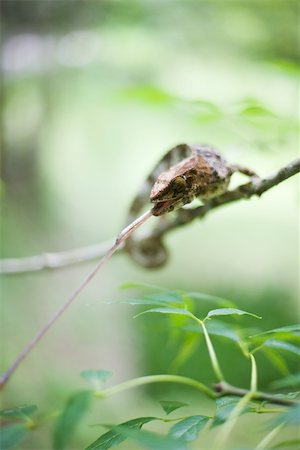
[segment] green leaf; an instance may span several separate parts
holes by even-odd
[[[146,295],[144,299],[151,300],[161,302],[167,304],[174,304],[183,305],[184,303],[181,295],[177,292],[169,292],[167,293]]]
[[[159,286],[146,283],[138,282],[127,282],[122,284],[118,287],[121,289],[138,289],[143,290],[147,289],[148,290],[164,292],[169,292],[167,293],[174,292]]]
[[[294,354],[298,356],[300,356],[300,348],[296,346],[286,342],[281,341],[274,339],[268,339],[268,340],[264,342],[261,346],[256,349],[258,350],[264,347],[269,347],[275,349],[287,351]]]
[[[271,383],[271,387],[274,389],[282,389],[292,387],[296,387],[300,386],[300,373],[295,373],[297,374],[291,374],[281,379],[275,381]]]
[[[300,438],[298,439],[296,439],[283,441],[277,444],[270,448],[273,449],[278,449],[282,448],[285,449],[288,447],[297,447],[299,450],[300,446]]]
[[[202,123],[211,121],[216,120],[222,117],[222,112],[214,103],[203,100],[198,100],[193,102],[193,105],[195,105],[195,113],[193,114],[195,119]]]
[[[276,426],[280,424],[293,425],[300,425],[300,404],[296,404],[298,405],[291,406],[288,410],[281,414],[274,420],[272,425]]]
[[[229,300],[216,296],[204,293],[190,292],[188,292],[183,294],[184,299],[188,299],[192,300],[208,302],[214,302],[219,305],[223,307],[235,307],[235,304]]]
[[[197,439],[198,435],[201,430],[207,423],[210,419],[209,417],[200,415],[195,415],[186,418],[178,422],[170,428],[169,435],[175,438],[181,439],[185,442],[189,442],[193,441]]]
[[[66,448],[69,442],[77,428],[79,423],[83,416],[87,412],[92,396],[92,391],[82,391],[77,393],[70,398],[61,414],[56,421],[53,436],[53,446],[54,450],[61,450]]]
[[[135,306],[136,305],[153,305],[162,306],[178,304],[179,305],[183,305],[183,301],[179,293],[175,293],[157,294],[146,295],[142,298],[117,300],[107,303],[112,304],[127,304]]]
[[[273,112],[260,102],[257,100],[253,98],[249,98],[240,102],[240,108],[239,113],[241,116],[252,117],[257,117],[255,116],[262,117],[275,118],[277,117]]]
[[[102,435],[95,441],[84,450],[106,450],[117,445],[126,440],[127,436],[123,431],[122,433],[122,427],[131,430],[139,430],[145,424],[158,419],[154,417],[140,417],[123,423],[118,426],[114,427],[110,430]]]
[[[242,398],[235,396],[225,396],[217,399],[216,400],[216,408],[217,406],[216,414],[213,421],[212,426],[212,427],[220,425],[226,421],[233,410]],[[255,405],[252,404],[254,403],[248,403],[244,408],[242,412],[242,414],[256,410],[255,409]]]
[[[261,317],[251,313],[241,310],[234,308],[219,308],[221,309],[217,309],[209,311],[206,317],[206,319],[208,319],[214,316],[235,315],[248,315],[254,317],[258,319],[261,319]]]
[[[236,343],[240,343],[241,339],[234,328],[229,325],[224,323],[217,320],[213,320],[215,321],[209,321],[207,324],[207,330],[211,336],[212,335],[223,337],[231,340],[235,342]],[[184,326],[184,330],[189,331],[195,332],[196,333],[203,334],[203,328],[193,324],[192,324]]]
[[[134,440],[140,444],[140,445],[149,450],[186,450],[186,444],[180,440],[175,439],[171,436],[162,436],[158,434],[152,432],[140,430],[134,430],[121,426],[120,429],[121,433],[125,434],[125,436]]]
[[[137,100],[147,104],[161,105],[165,105],[173,102],[178,99],[173,95],[155,86],[147,85],[142,85],[138,86],[135,86],[124,89],[122,91],[120,94],[123,100]]]
[[[160,401],[160,403],[163,409],[166,413],[168,415],[172,412],[178,409],[189,405],[186,403],[181,402],[177,401]]]
[[[272,337],[276,337],[277,339],[284,340],[295,339],[299,338],[300,334],[300,327],[299,323],[294,325],[287,326],[285,327],[277,328],[260,333],[249,337],[252,341],[253,340],[260,342],[264,342],[266,340],[270,339],[270,335],[272,335]]]
[[[82,378],[88,381],[105,381],[113,375],[112,371],[106,370],[88,370],[80,372],[80,375]]]
[[[16,407],[2,410],[0,412],[0,417],[18,418],[22,418],[30,416],[35,412],[37,411],[37,406],[35,405],[21,405]]]
[[[1,450],[13,449],[15,446],[23,440],[28,431],[27,427],[26,429],[22,424],[13,424],[15,425],[10,425],[2,426],[0,429],[0,438]]]
[[[168,307],[162,307],[158,308],[155,308],[148,310],[142,312],[133,317],[136,318],[142,315],[150,313],[154,313],[171,314],[184,315],[194,318],[193,314],[188,311],[184,309]]]

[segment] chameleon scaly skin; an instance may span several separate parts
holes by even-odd
[[[152,212],[153,216],[161,216],[168,212],[175,211],[189,203],[195,198],[199,198],[205,202],[226,192],[233,173],[238,171],[252,177],[256,176],[252,170],[238,165],[230,165],[215,148],[207,145],[197,145],[179,144],[166,153],[150,174],[133,201],[129,210],[128,223],[139,214],[141,210],[150,200],[153,204]],[[166,251],[161,242],[157,242],[153,239],[148,242],[141,241],[143,248],[139,247],[139,241],[131,237],[127,242],[126,249],[139,264],[149,267],[156,267],[164,262],[166,258]]]

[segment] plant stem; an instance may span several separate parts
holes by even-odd
[[[214,447],[213,445],[214,450],[218,450],[223,447],[224,444],[230,435],[236,423],[238,418],[241,414],[244,408],[247,404],[252,398],[254,392],[248,391],[248,393],[244,396],[241,399],[236,405],[229,415],[227,420],[221,429],[219,435],[218,433],[216,439]]]
[[[173,383],[182,384],[193,387],[205,394],[210,398],[215,399],[216,395],[214,391],[209,388],[205,385],[198,381],[187,377],[176,375],[160,374],[162,375],[153,375],[141,377],[129,380],[112,387],[95,393],[95,397],[108,397],[119,393],[125,390],[148,384],[165,382],[169,383]]]
[[[16,369],[43,337],[47,332],[56,322],[60,317],[68,308],[84,289],[94,277],[100,268],[104,266],[117,249],[121,247],[124,241],[141,225],[152,216],[152,211],[149,210],[122,230],[122,231],[118,236],[115,242],[100,260],[91,272],[87,276],[75,291],[71,295],[67,300],[54,314],[21,352],[13,363],[6,372],[3,373],[0,378],[0,389],[2,389]]]
[[[261,450],[265,449],[272,440],[278,433],[282,427],[283,427],[284,423],[282,423],[275,428],[262,439],[260,443],[256,446],[254,450]]]
[[[256,361],[253,355],[253,354],[250,353],[249,355],[251,362],[251,375],[250,390],[251,392],[255,392],[257,389],[257,368]]]
[[[224,380],[224,376],[221,370],[215,351],[209,335],[206,328],[204,321],[200,320],[201,319],[196,318],[198,322],[201,326],[202,327],[210,358],[213,369],[213,370],[218,381],[222,382]]]

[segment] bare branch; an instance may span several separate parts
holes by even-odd
[[[80,294],[93,278],[96,274],[107,262],[114,253],[121,247],[122,247],[127,238],[139,227],[152,216],[152,212],[149,210],[121,231],[114,243],[107,251],[90,273],[86,277],[80,285],[46,323],[41,329],[24,348],[7,371],[0,376],[0,389],[2,389],[23,360],[24,360],[33,348],[34,348],[47,332],[57,321]]]
[[[213,199],[204,205],[193,209],[183,209],[179,210],[175,218],[170,215],[164,217],[163,221],[158,220],[157,225],[148,235],[137,243],[142,246],[147,241],[151,243],[158,240],[162,242],[163,236],[170,231],[191,222],[197,218],[204,218],[211,211],[221,206],[243,199],[248,199],[253,196],[260,196],[265,192],[275,186],[294,175],[300,172],[300,159],[297,159],[278,171],[271,175],[262,179],[253,179],[252,181],[222,195]],[[106,241],[98,244],[62,252],[54,253],[46,253],[34,256],[22,258],[12,258],[0,260],[0,273],[5,273],[10,274],[42,270],[45,269],[55,269],[95,259],[102,256],[108,249],[113,241]],[[122,248],[117,251],[123,251]]]
[[[266,393],[258,391],[254,391],[252,397],[253,400],[263,401],[274,404],[286,406],[291,406],[299,404],[297,401]],[[224,381],[214,385],[214,389],[216,393],[218,393],[220,397],[223,396],[233,395],[243,397],[252,391],[234,386],[224,382]]]
[[[253,196],[260,196],[265,192],[275,186],[294,175],[300,172],[300,158],[295,160],[271,175],[261,179],[255,178],[250,182],[240,186],[233,190],[214,198],[207,203],[194,209],[184,209],[180,210],[180,214],[173,220],[166,221],[158,226],[150,236],[160,238],[166,233],[176,228],[187,224],[198,218],[202,219],[211,211],[221,206],[244,199],[248,199]]]

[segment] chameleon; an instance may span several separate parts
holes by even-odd
[[[215,197],[223,194],[227,191],[231,177],[236,171],[253,178],[258,178],[255,172],[248,168],[237,164],[229,164],[219,151],[208,145],[197,145],[179,144],[168,151],[153,169],[130,205],[127,221],[132,221],[149,202],[153,203],[152,215],[160,217],[169,212],[181,210],[183,206],[189,204],[197,197],[204,203]],[[142,240],[131,238],[127,241],[125,248],[133,259],[140,264],[147,267],[156,267],[164,263],[166,259],[166,251],[161,243],[154,240]]]

